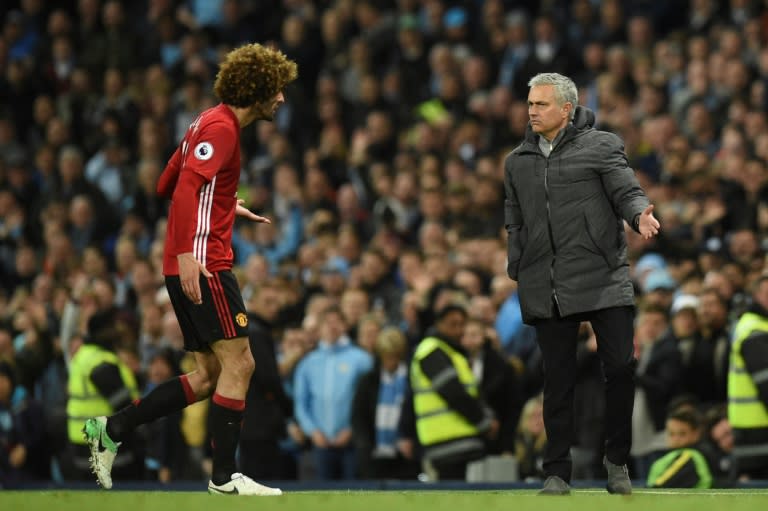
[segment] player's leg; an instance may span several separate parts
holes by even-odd
[[[212,346],[222,368],[212,400],[210,412],[213,446],[213,459],[212,480],[215,485],[221,485],[230,481],[232,474],[236,473],[235,453],[239,442],[242,419],[245,406],[245,397],[254,365],[247,338],[237,338],[216,342]]]
[[[199,352],[195,354],[197,366],[194,371],[166,381],[157,387],[145,397],[129,405],[110,417],[95,417],[86,421],[83,431],[91,452],[90,460],[91,468],[101,486],[108,489],[112,486],[111,470],[118,449],[124,437],[139,426],[182,409],[189,404],[210,397],[220,371],[219,362],[212,352]]]
[[[197,333],[201,324],[218,320],[214,312],[204,313],[213,308],[213,301],[210,290],[205,286],[204,297],[211,306],[207,308],[193,304],[183,293],[178,277],[166,277],[166,287],[184,338],[185,349],[196,353],[197,370],[164,382],[143,398],[136,401],[109,417],[98,417],[87,420],[83,428],[83,432],[91,452],[90,461],[92,470],[103,488],[112,488],[111,470],[118,448],[124,436],[131,432],[138,426],[182,409],[188,405],[211,395],[219,376],[220,368],[218,360],[206,342]]]
[[[235,454],[239,443],[241,426],[246,395],[254,368],[254,362],[248,338],[248,320],[238,284],[232,272],[219,272],[208,280],[223,335],[221,339],[210,344],[219,362],[221,369],[211,403],[210,414],[213,445],[213,461],[212,476],[208,489],[210,493],[249,495],[281,495],[280,490],[266,487],[237,472]]]
[[[209,344],[212,339],[207,339],[199,333],[206,332],[211,324],[218,325],[218,317],[213,310],[214,300],[206,283],[207,279],[201,277],[201,290],[204,302],[200,305],[193,304],[184,294],[178,277],[170,276],[166,278],[166,287],[184,338],[184,349],[195,353],[197,365],[195,371],[171,379],[161,384],[146,396],[121,410],[107,420],[107,433],[114,441],[119,442],[123,436],[138,426],[182,409],[188,405],[211,396],[218,380],[220,369],[218,359],[213,353]]]
[[[214,494],[266,496],[281,495],[281,490],[261,485],[241,473],[237,472],[235,456],[240,437],[240,432],[246,395],[254,365],[247,337],[217,341],[212,346],[222,368],[210,408],[211,430],[213,445],[213,459],[212,478],[208,486],[208,492]]]
[[[158,418],[171,414],[184,408],[188,405],[209,397],[213,392],[221,369],[217,357],[210,351],[195,352],[196,370],[168,380],[159,385],[144,397],[127,406],[112,416],[108,418],[106,429],[109,436],[117,442],[121,441],[122,437],[140,425],[151,422]]]

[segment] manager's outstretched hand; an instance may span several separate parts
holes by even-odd
[[[650,205],[639,215],[638,230],[644,239],[649,239],[658,234],[660,228],[660,224],[653,214],[654,205]]]

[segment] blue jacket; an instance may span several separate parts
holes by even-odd
[[[295,413],[299,426],[307,435],[318,429],[329,439],[333,439],[341,430],[351,427],[351,410],[358,379],[373,368],[373,359],[369,353],[354,344],[345,336],[333,344],[323,342],[300,362],[296,370],[294,383]]]

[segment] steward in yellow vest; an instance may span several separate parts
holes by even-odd
[[[747,476],[751,479],[768,479],[768,276],[760,276],[753,292],[753,304],[740,318],[734,330],[730,359],[728,382],[728,418],[734,433],[734,443],[733,456],[735,477]]]
[[[464,480],[467,464],[471,461],[481,458],[485,453],[484,434],[498,431],[498,424],[489,408],[485,407],[479,395],[478,385],[460,343],[467,317],[466,311],[458,305],[448,305],[437,313],[435,325],[416,348],[411,364],[410,379],[412,388],[417,435],[423,450],[423,458],[431,464],[437,472],[439,480],[452,479]]]
[[[89,418],[112,414],[139,397],[139,388],[135,377],[131,370],[119,359],[112,346],[112,342],[118,335],[116,314],[114,309],[96,312],[88,322],[88,334],[70,362],[68,380],[67,425],[72,467],[68,467],[70,473],[66,475],[72,478],[92,479],[88,460],[90,453],[82,431],[84,422]],[[137,465],[137,459],[129,453],[133,449],[126,449],[126,456],[115,464],[127,467]]]

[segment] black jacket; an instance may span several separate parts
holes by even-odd
[[[372,477],[371,454],[375,446],[375,418],[380,380],[380,368],[378,363],[371,371],[362,376],[358,382],[352,406],[351,422],[353,436],[352,440],[357,451],[360,476],[367,479]]]
[[[679,390],[683,368],[682,359],[674,338],[669,334],[655,342],[651,349],[650,357],[643,370],[636,375],[636,385],[644,390],[647,406],[654,423],[656,431],[663,431],[665,424],[668,404]]]
[[[480,385],[480,393],[499,421],[500,428],[496,438],[487,441],[488,454],[500,454],[504,452],[514,453],[516,430],[523,405],[522,396],[522,386],[512,365],[488,342],[483,347],[482,357],[483,363],[483,373]]]
[[[723,328],[713,333],[706,338],[698,333],[694,336],[693,343],[687,360],[684,359],[684,374],[682,380],[682,391],[696,396],[702,404],[710,405],[727,402],[727,378],[729,366],[730,344],[727,331]]]
[[[649,202],[627,162],[622,141],[614,134],[593,129],[594,114],[586,108],[577,107],[573,122],[566,127],[562,136],[547,158],[539,148],[539,136],[528,129],[525,141],[508,155],[505,161],[505,224],[508,234],[508,271],[510,278],[518,281],[522,313],[525,322],[552,317],[554,299],[562,316],[617,306],[634,305],[634,290],[630,280],[623,220],[634,226],[636,217],[648,206]]]
[[[246,406],[244,412],[241,439],[276,442],[285,435],[287,419],[292,415],[293,404],[284,391],[278,370],[273,337],[270,324],[255,314],[248,313],[249,327],[249,341],[255,364],[254,370],[246,397]]]

